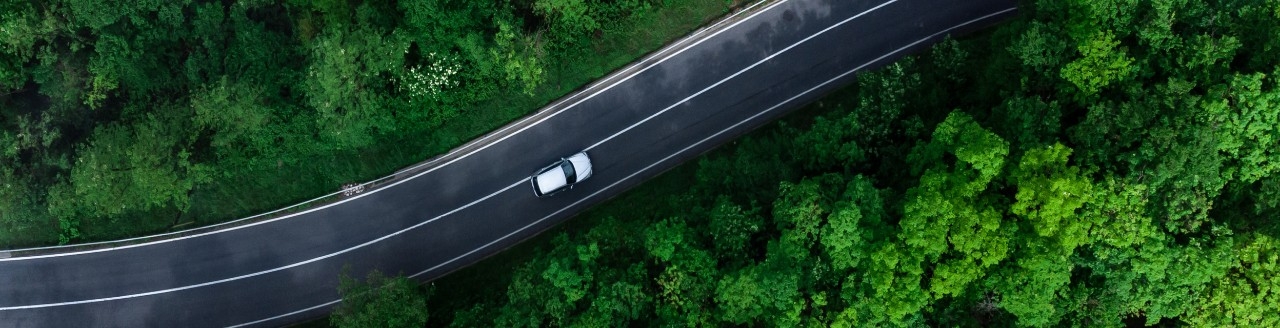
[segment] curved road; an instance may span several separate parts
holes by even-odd
[[[372,269],[409,274],[421,280],[433,279],[513,245],[639,183],[772,120],[791,110],[851,81],[854,72],[872,68],[941,40],[945,35],[968,32],[994,23],[1014,13],[1014,0],[784,0],[762,5],[717,27],[681,41],[582,92],[492,134],[414,176],[343,201],[295,215],[209,233],[116,248],[0,259],[0,327],[150,326],[155,327],[279,326],[325,315],[338,302],[337,277],[345,265],[356,275]],[[534,197],[526,176],[555,159],[583,149],[588,149],[596,166],[594,176],[572,190],[543,200]]]

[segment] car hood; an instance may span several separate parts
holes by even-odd
[[[592,165],[585,153],[579,153],[567,159],[573,164],[574,168],[577,182],[583,181],[590,177],[592,173]]]

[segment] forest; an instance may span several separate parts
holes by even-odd
[[[273,210],[339,190],[345,184],[372,180],[446,151],[529,113],[743,4],[736,1],[710,0],[403,0],[399,1],[285,0],[208,1],[204,0],[0,0],[0,249],[111,240],[208,225]]]
[[[585,213],[538,239],[423,287],[396,276],[344,277],[344,300],[328,323],[338,327],[746,326],[761,327],[1000,326],[1129,326],[1280,327],[1280,72],[1280,3],[1275,1],[1189,0],[1039,0],[1022,2],[1019,17],[979,34],[947,40],[924,52],[859,76],[857,82],[732,144],[727,145]]]

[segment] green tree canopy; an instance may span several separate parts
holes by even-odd
[[[342,302],[335,310],[329,323],[338,328],[368,328],[381,327],[394,328],[398,327],[409,328],[424,326],[428,319],[426,303],[430,291],[423,292],[416,282],[402,276],[388,277],[376,270],[369,273],[362,282],[347,276],[342,276],[339,291],[342,296]]]

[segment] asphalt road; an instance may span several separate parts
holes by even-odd
[[[428,281],[505,249],[639,183],[749,131],[852,81],[853,72],[875,68],[941,40],[945,35],[974,31],[1014,14],[1014,0],[905,0],[891,1],[791,0],[765,4],[696,38],[683,40],[635,67],[487,137],[417,175],[340,202],[297,215],[210,233],[130,246],[38,256],[0,259],[0,327],[129,327],[278,326],[323,316],[337,303],[337,277],[345,265],[358,275],[375,268]],[[574,189],[549,198],[535,198],[526,177],[557,158],[587,149],[595,165],[595,175]]]

